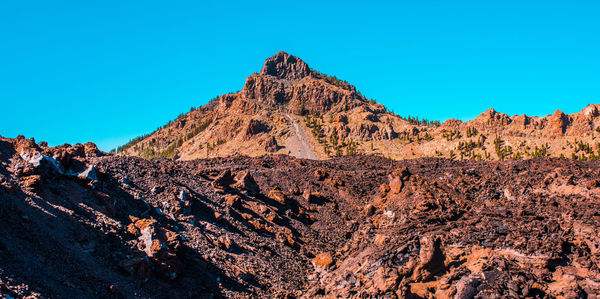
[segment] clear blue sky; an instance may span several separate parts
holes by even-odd
[[[235,1],[35,1],[0,1],[0,136],[11,137],[21,134],[54,144],[93,141],[106,151],[132,137],[149,132],[193,106],[202,105],[216,95],[241,89],[247,76],[260,70],[264,59],[282,50],[302,58],[313,68],[349,81],[365,95],[384,104],[397,113],[442,120],[449,118],[471,119],[489,107],[510,114],[546,115],[558,108],[571,114],[591,103],[600,103],[600,1],[388,1]]]

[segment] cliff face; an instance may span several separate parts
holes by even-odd
[[[558,110],[551,115],[543,117],[532,117],[525,115],[512,116],[489,109],[471,121],[449,120],[442,124],[402,118],[386,110],[384,106],[366,98],[352,85],[335,77],[326,75],[312,69],[301,59],[284,52],[280,52],[266,60],[260,72],[248,76],[242,89],[238,92],[219,96],[208,104],[193,110],[153,133],[126,146],[123,151],[129,155],[147,157],[161,157],[185,160],[209,157],[239,155],[257,156],[270,153],[286,154],[300,152],[310,152],[307,156],[321,158],[358,153],[381,155],[398,159],[436,156],[478,159],[523,158],[539,156],[541,151],[546,155],[596,159],[598,147],[594,138],[600,134],[594,130],[600,126],[598,105],[590,105],[578,113],[568,115]],[[500,137],[508,155],[500,155],[494,140]],[[584,141],[585,152],[572,144]]]

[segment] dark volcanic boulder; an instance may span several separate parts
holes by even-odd
[[[212,185],[216,188],[222,189],[227,187],[231,185],[234,181],[233,182],[233,177],[231,171],[228,169],[222,172],[213,180]]]

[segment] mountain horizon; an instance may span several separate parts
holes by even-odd
[[[559,110],[550,115],[539,117],[522,114],[509,116],[490,108],[468,122],[450,118],[443,122],[412,117],[402,117],[388,110],[385,106],[363,96],[356,87],[341,79],[324,74],[312,68],[300,58],[281,51],[266,59],[260,71],[247,77],[241,91],[218,96],[205,105],[191,110],[153,132],[136,138],[116,149],[116,152],[149,158],[156,157],[183,159],[207,158],[213,156],[243,155],[256,156],[270,153],[289,154],[302,158],[320,159],[357,153],[380,155],[396,159],[427,157],[441,157],[482,160],[497,159],[521,159],[542,156],[566,157],[580,159],[596,159],[600,154],[600,147],[595,140],[600,124],[598,105],[590,104],[577,113],[566,114]],[[579,142],[591,149],[584,153],[572,145]]]
[[[396,114],[405,118],[427,119],[434,121],[444,122],[450,120],[458,120],[465,122],[473,120],[485,112],[490,110],[497,111],[496,107],[490,106],[486,109],[481,111],[477,114],[473,116],[458,116],[448,115],[448,117],[444,119],[436,119],[427,116],[427,111],[422,111],[418,112],[413,115],[404,113],[400,111]],[[552,115],[554,110],[550,113],[541,114],[529,113],[526,111],[517,110],[512,116],[524,115],[532,117],[543,117]],[[572,113],[576,113],[582,111],[595,103],[591,101],[586,104],[578,108],[571,108]],[[284,50],[279,50],[276,54],[270,57],[276,57],[279,53],[283,53],[298,58],[301,62],[305,63],[303,60],[291,54]],[[113,150],[117,150],[118,147],[125,144],[123,143],[116,147],[104,148],[105,151]],[[553,107],[553,109],[561,111],[567,111],[561,107]],[[332,77],[349,84],[348,82],[333,75]],[[142,134],[129,139],[129,141],[133,140],[138,137],[147,134]],[[263,64],[259,71],[254,73],[259,73],[264,69],[265,65]],[[240,91],[228,92],[228,94],[239,92]],[[195,105],[191,107],[193,109],[199,107]],[[219,97],[221,95],[217,95],[215,98]],[[356,89],[353,85],[349,85]],[[455,104],[460,105],[460,102]],[[313,71],[315,70],[311,69],[309,70]],[[600,100],[596,101],[600,103]],[[147,132],[151,134],[151,131]],[[179,115],[184,114],[185,112]]]

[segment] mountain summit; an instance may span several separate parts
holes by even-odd
[[[442,124],[410,117],[404,118],[388,111],[384,106],[366,98],[354,86],[343,80],[316,71],[301,59],[285,52],[279,52],[274,56],[267,58],[260,72],[248,76],[242,89],[238,92],[218,96],[207,104],[182,115],[150,134],[139,137],[118,149],[120,153],[148,158],[159,157],[186,160],[209,157],[239,155],[257,156],[271,153],[288,154],[301,158],[322,159],[334,156],[358,154],[374,154],[393,158],[444,157],[475,160],[561,156],[584,160],[600,158],[600,146],[593,140],[600,135],[599,105],[590,105],[578,113],[566,114],[558,110],[554,114],[543,117],[512,116],[489,109],[471,121],[448,120]]]
[[[297,57],[287,54],[286,52],[280,51],[275,55],[271,57],[266,60],[262,69],[260,73],[262,75],[269,75],[274,76],[281,79],[287,79],[294,80],[301,79],[310,75],[311,71],[307,64],[303,61]]]

